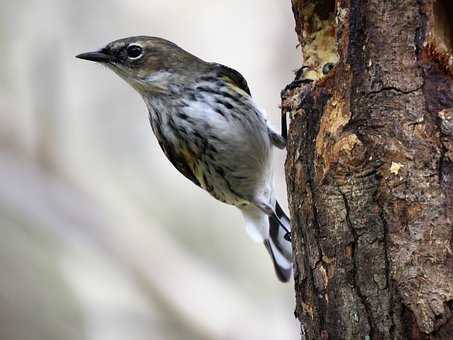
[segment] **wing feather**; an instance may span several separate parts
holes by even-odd
[[[218,72],[218,76],[226,78],[234,85],[236,86],[251,96],[251,93],[246,80],[245,79],[239,72],[231,68],[221,64],[214,63],[214,66],[217,72]]]

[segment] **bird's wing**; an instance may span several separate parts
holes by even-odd
[[[251,96],[251,93],[246,80],[239,72],[231,68],[221,64],[214,63],[215,68],[218,76],[224,78],[224,80],[228,82],[232,85],[242,90]],[[286,146],[286,139],[276,132],[268,125],[268,134],[273,145],[280,149],[284,149]]]
[[[219,77],[223,77],[224,79],[245,92],[249,95],[251,96],[251,93],[246,80],[245,79],[239,72],[231,68],[221,64],[215,63],[214,62],[214,67]]]

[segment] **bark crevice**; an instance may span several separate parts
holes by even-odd
[[[423,88],[424,84],[423,84],[413,89],[405,90],[404,90],[394,87],[388,86],[390,87],[382,87],[381,89],[368,92],[366,95],[366,96],[370,96],[384,93],[385,92],[396,92],[397,94],[404,95],[411,94],[421,90]]]
[[[361,286],[358,281],[357,277],[358,269],[357,257],[356,256],[359,252],[357,248],[358,246],[359,236],[356,231],[351,221],[350,214],[350,209],[346,195],[339,186],[338,190],[343,200],[344,205],[346,214],[345,215],[346,223],[352,235],[354,240],[352,246],[353,251],[351,256],[353,265],[352,268],[353,286],[356,289],[359,300],[364,307],[367,321],[369,329],[369,335],[373,340],[374,336],[374,328],[373,321],[371,315],[371,308],[369,304],[365,295],[361,290]]]
[[[384,253],[385,273],[386,285],[388,290],[389,302],[390,307],[389,312],[391,323],[389,330],[390,339],[393,339],[395,336],[395,316],[396,310],[400,307],[395,304],[394,297],[394,288],[392,284],[391,271],[389,255],[389,248],[390,244],[389,239],[389,228],[384,216],[384,211],[378,200],[377,195],[375,195],[375,200],[380,209],[379,214],[380,219],[382,223],[384,236],[383,240],[384,242]],[[400,301],[398,301],[399,306]]]

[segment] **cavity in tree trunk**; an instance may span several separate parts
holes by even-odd
[[[305,68],[297,72],[295,81],[282,92],[282,111],[291,115],[286,166],[289,200],[293,224],[293,241],[295,256],[296,315],[301,322],[304,339],[453,339],[453,257],[452,252],[453,184],[453,3],[449,0],[437,1],[425,0],[293,0],[296,29],[302,49]]]

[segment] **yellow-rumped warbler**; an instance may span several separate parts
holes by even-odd
[[[253,239],[264,243],[273,261],[278,278],[285,282],[289,280],[292,270],[292,248],[288,238],[290,226],[288,218],[281,209],[274,196],[271,163],[272,147],[285,148],[285,140],[268,125],[264,114],[253,101],[246,80],[236,71],[220,64],[206,62],[192,55],[171,42],[157,37],[138,36],[114,41],[99,51],[81,54],[77,58],[103,63],[110,68],[141,94],[148,108],[152,128],[162,149],[172,164],[185,176],[194,183],[207,191],[218,200],[237,207],[243,214],[248,232]]]

